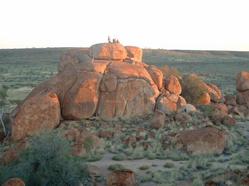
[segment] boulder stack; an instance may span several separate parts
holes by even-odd
[[[11,139],[16,140],[20,140],[28,136],[31,136],[43,130],[50,130],[58,126],[62,120],[75,120],[88,119],[92,117],[98,117],[104,120],[128,119],[134,117],[153,113],[156,110],[164,114],[172,113],[182,108],[187,104],[186,100],[182,97],[182,86],[178,77],[172,75],[165,79],[163,74],[159,68],[155,66],[146,64],[142,62],[142,49],[137,47],[129,46],[126,47],[119,43],[101,43],[91,46],[89,50],[83,49],[77,49],[71,50],[62,55],[58,67],[58,74],[34,88],[24,101],[11,113]],[[221,93],[215,85],[202,83],[209,92],[200,98],[202,103],[208,104],[210,100],[217,101],[222,97]]]
[[[11,128],[12,132],[11,136],[13,140],[18,140],[34,134],[42,130],[47,130],[55,128],[60,124],[60,120],[77,120],[95,117],[99,117],[105,120],[114,120],[120,118],[129,118],[136,116],[153,113],[163,82],[163,76],[161,72],[157,67],[148,65],[142,63],[142,49],[129,46],[125,47],[119,43],[103,43],[92,45],[87,53],[85,49],[77,49],[66,52],[61,58],[58,68],[58,74],[36,87],[20,105],[11,113],[12,121]]]
[[[240,105],[244,105],[248,107],[249,107],[249,72],[244,71],[240,72],[237,76],[236,83],[237,92],[237,96],[236,99],[238,104]]]

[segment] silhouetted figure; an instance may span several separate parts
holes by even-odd
[[[111,43],[111,39],[109,35],[108,38],[108,43]]]

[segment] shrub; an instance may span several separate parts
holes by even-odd
[[[126,168],[121,164],[112,164],[114,165],[110,165],[108,168],[108,170],[113,171],[125,170]]]
[[[113,155],[112,160],[118,161],[122,161],[126,159],[126,156],[123,154],[118,154],[114,156]]]
[[[175,166],[174,163],[170,162],[166,162],[164,165],[165,168],[173,168]]]
[[[201,105],[197,108],[202,112],[203,112],[205,116],[211,117],[214,113],[215,112],[215,108],[211,105]]]
[[[199,177],[196,177],[193,181],[192,186],[204,186],[202,179],[198,176]]]
[[[25,181],[27,185],[38,185],[36,186],[45,185],[47,186],[52,185],[54,186],[59,185],[78,185],[81,181],[84,185],[88,185],[90,182],[90,178],[87,172],[85,167],[78,162],[71,155],[71,148],[68,141],[59,134],[55,132],[48,132],[32,138],[28,147],[21,156],[19,160],[11,165],[2,168],[0,176],[0,181],[3,182],[9,178],[14,177],[20,177]]]
[[[178,78],[179,79],[181,79],[181,75],[182,76],[180,72],[179,73],[178,69],[174,68],[170,68],[168,65],[165,65],[159,69],[162,71],[162,72],[165,79],[170,76],[172,75]]]
[[[182,86],[182,95],[187,101],[188,102],[194,104],[198,104],[198,102],[202,95],[208,92],[207,87],[206,87],[204,82],[196,75],[192,74],[193,75],[190,75],[183,77],[181,84]]]
[[[147,170],[151,167],[148,165],[143,165],[138,168],[141,170]]]

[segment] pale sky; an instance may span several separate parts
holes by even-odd
[[[221,50],[249,50],[249,0],[0,0],[0,48],[60,47],[86,47],[98,42],[106,42],[108,35],[117,38],[125,45],[134,45],[146,48],[182,49]]]

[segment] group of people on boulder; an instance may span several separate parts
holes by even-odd
[[[115,38],[111,39],[109,35],[108,38],[108,43],[120,43],[118,39]]]

